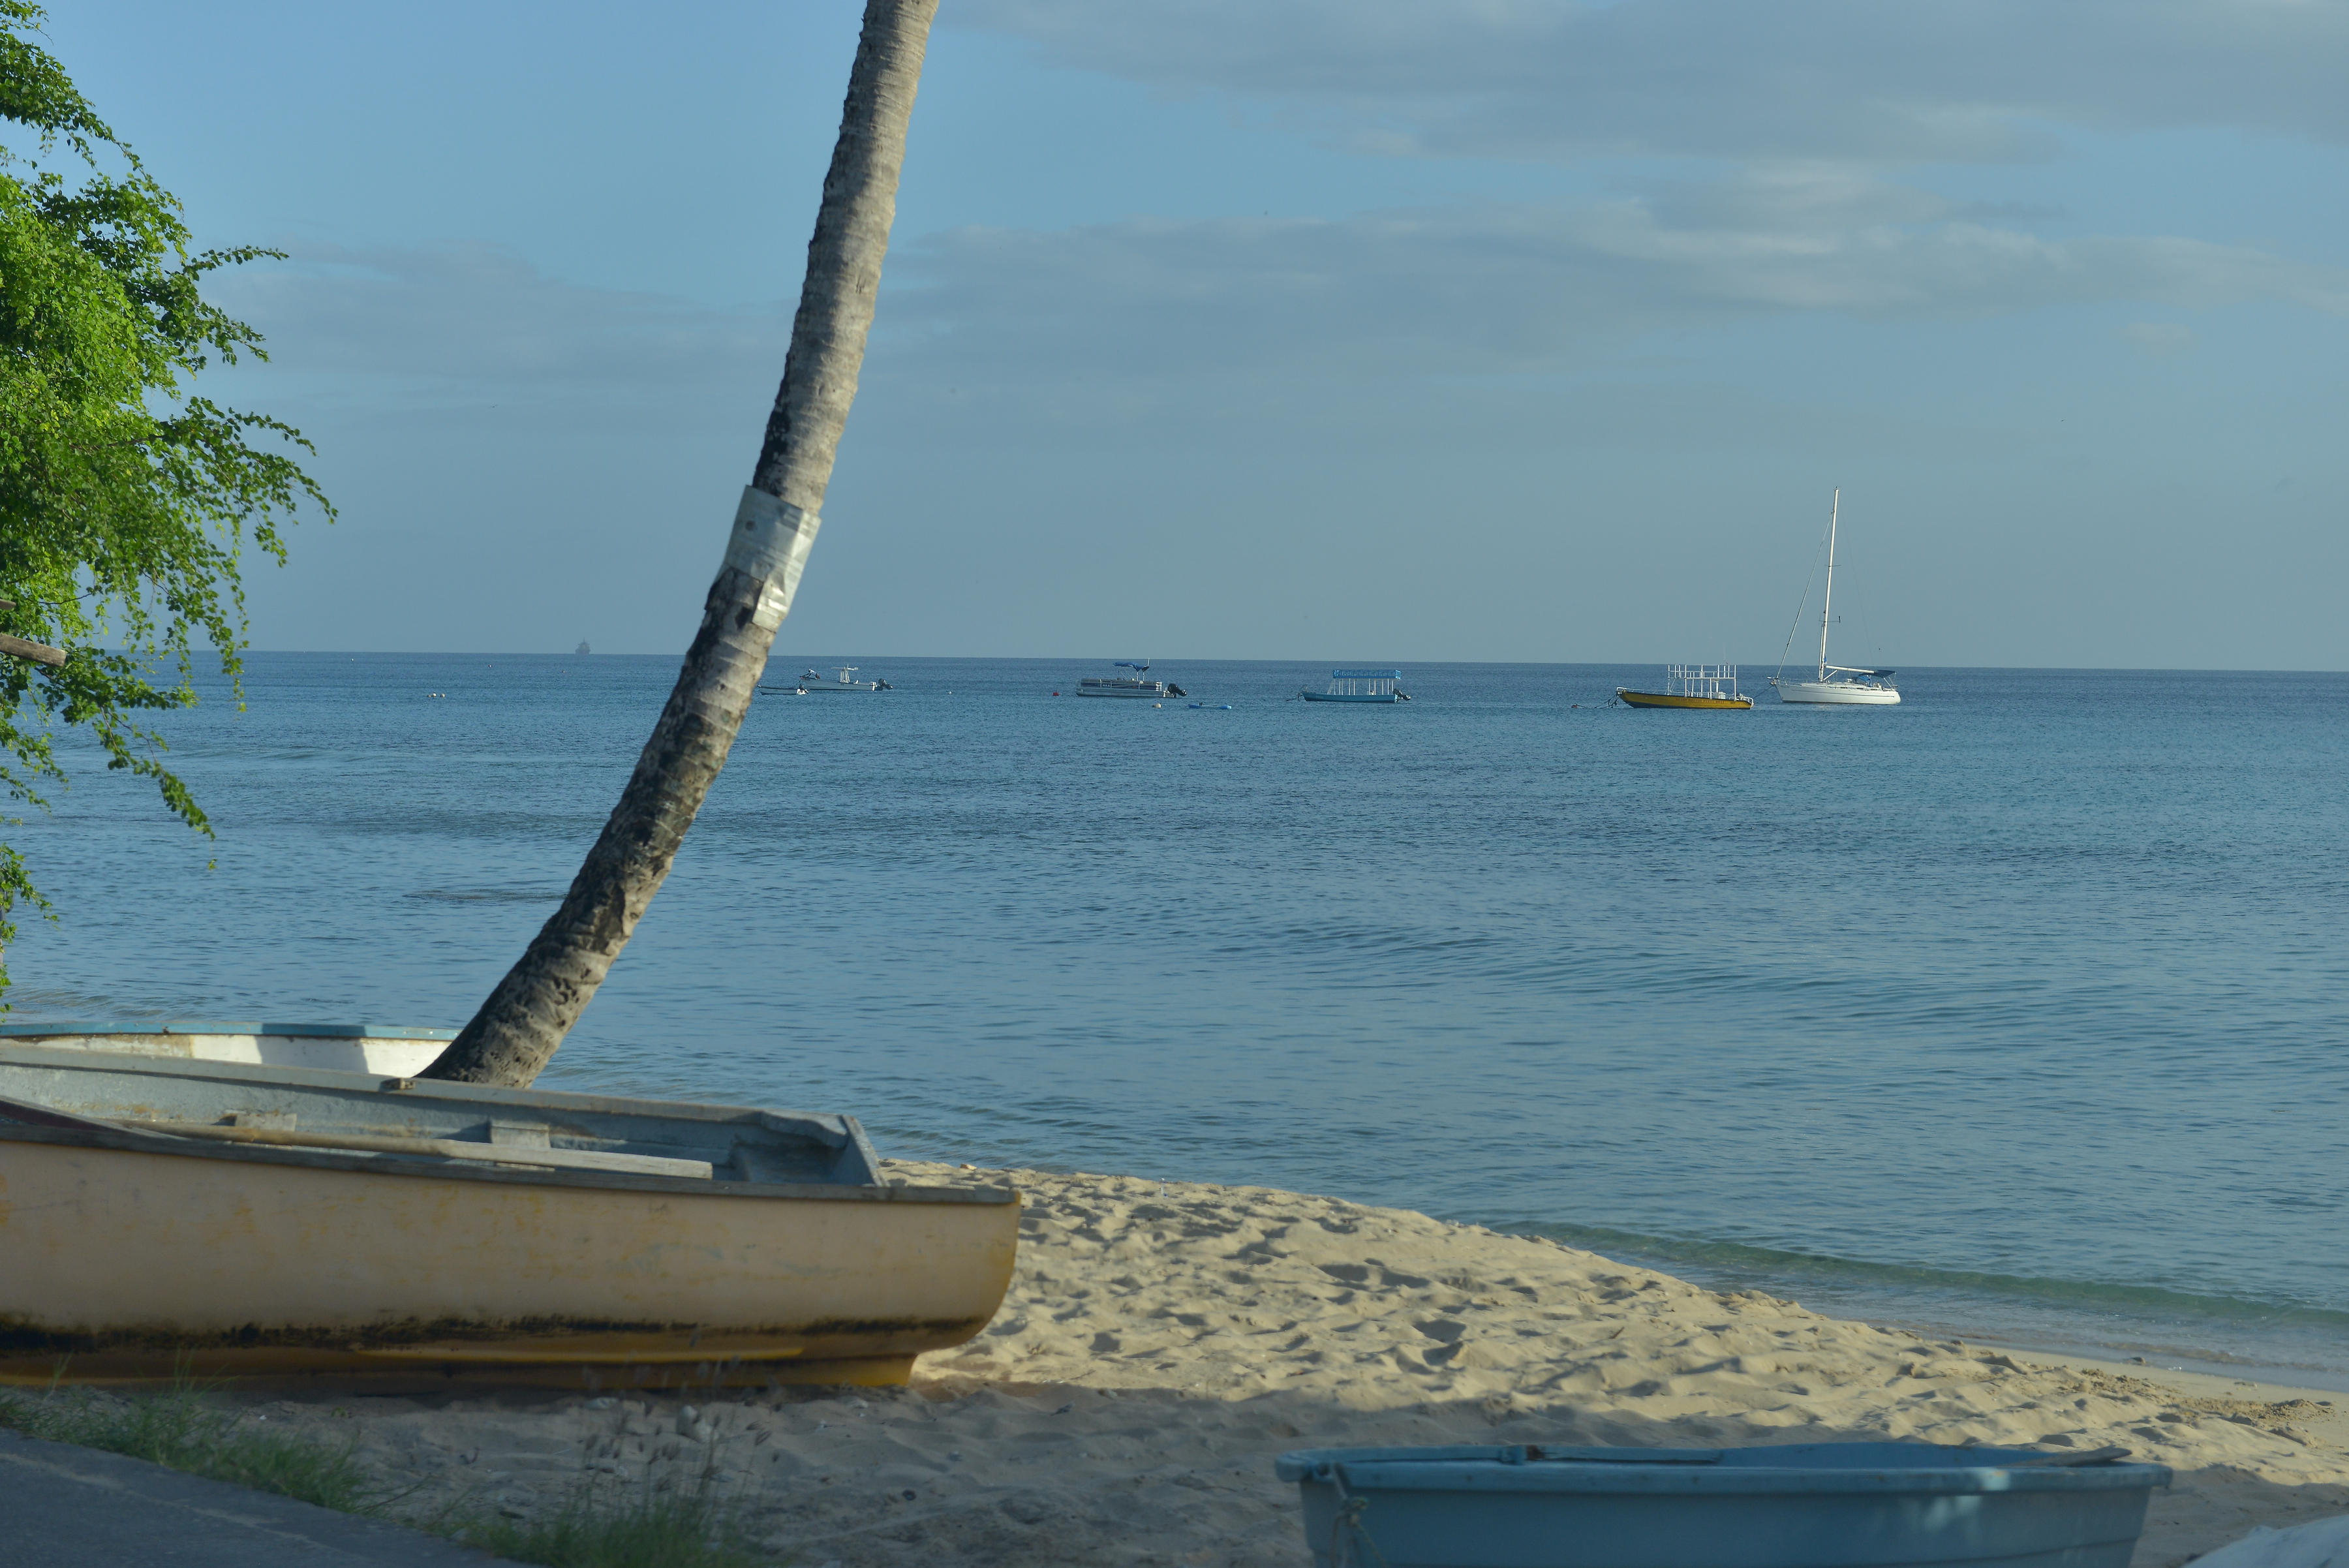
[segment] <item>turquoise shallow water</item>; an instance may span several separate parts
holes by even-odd
[[[1411,706],[1344,707],[1286,701],[1316,669],[1235,662],[1155,670],[1229,711],[1050,697],[1105,664],[862,659],[899,690],[870,698],[762,698],[666,890],[544,1083],[858,1113],[888,1153],[1300,1188],[1553,1234],[1720,1283],[1761,1284],[1824,1309],[2016,1341],[2308,1369],[2313,1380],[2349,1380],[2349,675],[1905,670],[1900,709],[1639,714],[1605,702],[1652,668],[1435,665],[1410,670]],[[617,792],[676,670],[672,659],[263,655],[253,659],[249,713],[217,706],[172,722],[176,757],[221,828],[216,846],[190,840],[136,783],[87,770],[55,815],[15,829],[63,919],[26,921],[10,960],[19,1017],[255,1016],[459,1025],[551,908]]]

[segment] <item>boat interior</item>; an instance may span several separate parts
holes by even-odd
[[[884,1186],[874,1150],[855,1118],[471,1085],[323,1070],[146,1057],[0,1044],[0,1137],[26,1137],[148,1149],[336,1163],[428,1161],[454,1174],[504,1173],[566,1182],[688,1182],[709,1190],[783,1187],[911,1193]]]

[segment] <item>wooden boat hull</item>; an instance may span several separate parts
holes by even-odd
[[[982,1329],[999,1305],[1014,1266],[1018,1196],[1004,1188],[914,1188],[864,1179],[774,1182],[517,1168],[481,1158],[442,1161],[9,1122],[0,1131],[0,1383],[151,1380],[182,1375],[331,1378],[374,1386],[466,1381],[634,1387],[905,1383],[917,1354],[962,1343]],[[344,1075],[142,1064],[167,1100],[171,1073],[207,1074],[213,1104],[255,1101],[288,1083],[365,1101],[375,1082]],[[532,1113],[585,1126],[591,1108],[627,1107],[643,1121],[648,1103],[435,1084],[409,1093],[490,1116]],[[707,1107],[694,1110],[713,1154],[788,1118]],[[838,1158],[855,1167],[863,1137],[847,1118],[808,1118],[847,1127],[851,1144]]]
[[[1617,689],[1616,696],[1629,706],[1636,708],[1692,710],[1750,710],[1753,705],[1751,699],[1695,697],[1637,691],[1627,689]]]

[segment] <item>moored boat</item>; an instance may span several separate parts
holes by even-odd
[[[1134,671],[1129,676],[1081,679],[1076,694],[1085,697],[1143,699],[1181,698],[1188,694],[1176,684],[1146,679],[1149,664],[1142,662],[1118,661],[1112,667]]]
[[[1751,710],[1753,701],[1736,690],[1736,666],[1691,664],[1666,666],[1665,691],[1651,692],[1617,687],[1615,696],[1628,706],[1645,709],[1710,710]]]
[[[1839,488],[1832,497],[1826,581],[1823,600],[1819,660],[1815,679],[1788,680],[1777,676],[1770,678],[1783,702],[1821,705],[1897,705],[1901,698],[1893,681],[1894,670],[1833,666],[1826,660],[1839,505]]]
[[[813,669],[806,670],[792,691],[798,695],[834,693],[863,693],[892,689],[884,680],[859,681],[852,679],[858,671],[858,666],[835,667],[835,676],[828,680]]]
[[[886,1179],[854,1118],[16,1044],[0,1045],[0,1189],[5,1192],[7,1267],[0,1272],[0,1382],[148,1380],[181,1376],[615,1386],[905,1383],[916,1354],[965,1342],[992,1317],[1009,1283],[1017,1237],[1019,1198],[1006,1187],[912,1186]]]
[[[1162,699],[1171,694],[1164,682],[1131,677],[1112,678],[1081,678],[1078,687],[1078,695],[1087,697]]]
[[[1335,669],[1324,691],[1301,690],[1299,696],[1309,701],[1366,703],[1392,703],[1413,700],[1397,688],[1403,673],[1399,670]]]
[[[1822,666],[1816,679],[1808,680],[1775,679],[1772,683],[1776,687],[1782,702],[1820,705],[1898,705],[1902,699],[1892,680],[1897,670]]]

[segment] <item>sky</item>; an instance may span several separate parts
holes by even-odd
[[[875,330],[812,558],[775,657],[926,656],[1776,662],[1841,489],[1837,657],[1878,665],[2349,669],[2349,0],[944,0],[921,87]],[[677,652],[690,638],[773,396],[861,11],[849,2],[326,5],[264,0],[56,4],[48,43],[103,115],[185,204],[201,240],[288,251],[218,280],[213,297],[266,334],[272,361],[206,375],[209,394],[301,425],[340,520],[295,529],[291,566],[250,568],[253,645],[282,649]]]

